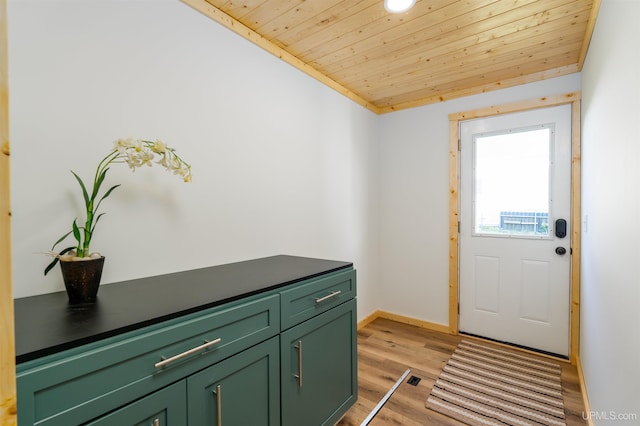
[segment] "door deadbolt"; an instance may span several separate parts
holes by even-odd
[[[567,230],[567,224],[565,219],[559,219],[555,221],[555,236],[558,238],[563,238],[566,236]]]

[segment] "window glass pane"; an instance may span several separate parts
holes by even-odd
[[[532,129],[512,130],[507,133],[474,136],[474,234],[490,234],[510,236],[526,236],[549,237],[549,190],[551,141],[552,129],[548,126]]]

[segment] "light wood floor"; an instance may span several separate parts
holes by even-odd
[[[360,425],[369,414],[407,369],[411,370],[408,376],[370,423],[371,426],[392,425],[412,426],[417,425],[463,425],[457,421],[426,408],[425,402],[441,370],[463,336],[454,336],[400,323],[385,319],[379,318],[358,331],[358,369],[359,397],[357,402],[337,425],[341,426]],[[564,361],[559,361],[562,368],[562,384],[567,426],[588,424],[582,416],[584,409],[576,367]],[[416,387],[406,382],[412,375],[421,379]]]

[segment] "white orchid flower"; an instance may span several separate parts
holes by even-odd
[[[157,139],[153,144],[151,148],[154,152],[159,154],[163,154],[165,153],[167,149],[167,145],[163,142]]]

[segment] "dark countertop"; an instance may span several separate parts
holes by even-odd
[[[327,273],[352,267],[353,263],[282,255],[120,282],[101,286],[96,304],[78,305],[69,305],[66,291],[15,299],[15,327],[16,363],[21,363],[88,343],[252,295]]]

